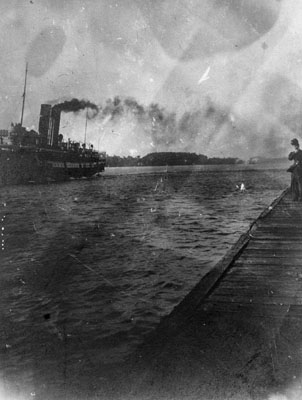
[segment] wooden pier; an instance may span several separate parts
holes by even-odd
[[[168,317],[164,318],[156,330],[136,354],[127,386],[128,398],[169,399],[243,399],[295,399],[302,398],[302,203],[292,201],[290,193],[286,190],[264,211],[215,268],[206,275]]]

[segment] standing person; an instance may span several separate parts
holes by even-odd
[[[291,145],[294,146],[295,150],[290,153],[288,157],[289,160],[293,160],[294,164],[288,169],[291,173],[291,185],[292,197],[294,201],[302,201],[302,150],[300,149],[299,142],[296,138],[295,138],[291,140]]]

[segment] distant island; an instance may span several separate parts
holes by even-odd
[[[166,166],[187,165],[228,164],[243,164],[244,161],[234,157],[220,158],[216,157],[212,158],[208,158],[207,156],[201,154],[182,152],[157,152],[155,153],[150,153],[143,157],[137,156],[138,157],[127,156],[123,157],[119,156],[107,156],[107,166],[110,167],[135,166]]]

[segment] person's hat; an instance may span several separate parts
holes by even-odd
[[[295,138],[291,140],[291,145],[295,146],[299,146],[299,141]]]

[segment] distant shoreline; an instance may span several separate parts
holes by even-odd
[[[238,158],[234,157],[222,157],[224,158],[216,157],[210,158],[205,155],[193,153],[181,152],[154,152],[147,155],[143,157],[138,156],[134,157],[130,156],[124,157],[115,155],[111,156],[107,155],[107,166],[112,167],[137,166],[175,166],[184,165],[182,166],[191,165],[213,165],[222,164],[227,165],[244,164],[244,161]]]
[[[107,167],[142,167],[163,166],[161,167],[170,166],[182,166],[205,165],[253,165],[275,163],[282,163],[288,161],[286,157],[268,158],[257,156],[252,157],[247,160],[243,160],[237,157],[208,157],[205,155],[193,153],[179,152],[157,152],[151,153],[143,157],[137,156],[136,157],[130,156],[119,156],[115,155],[111,156],[107,155]]]

